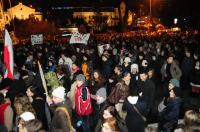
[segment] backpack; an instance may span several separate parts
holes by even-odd
[[[77,114],[81,116],[91,115],[90,114],[92,113],[93,109],[92,110],[91,100],[90,93],[87,87],[80,87],[82,88],[77,88],[75,95],[75,109]],[[81,90],[86,89],[87,93],[87,99],[84,101],[82,97],[83,91]]]

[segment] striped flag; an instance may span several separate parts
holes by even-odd
[[[6,71],[5,70],[4,78],[8,78],[13,79],[14,63],[13,50],[12,41],[10,36],[7,30],[5,28],[5,35],[4,42],[5,40],[4,47],[4,61],[5,69]]]

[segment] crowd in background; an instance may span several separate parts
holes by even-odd
[[[143,132],[146,130],[152,131],[146,126],[151,123],[158,122],[158,131],[170,132],[175,131],[182,131],[191,132],[195,130],[200,131],[199,125],[200,121],[199,109],[200,107],[200,55],[199,34],[189,34],[181,33],[156,35],[156,36],[137,34],[119,34],[106,34],[100,37],[91,36],[87,45],[79,44],[70,44],[59,40],[49,41],[41,45],[35,45],[27,44],[14,46],[14,80],[4,78],[4,72],[3,59],[1,56],[0,70],[1,68],[0,85],[0,126],[2,131],[38,132],[42,131],[59,132],[72,132],[77,131],[90,132]],[[196,107],[186,107],[185,104],[186,99],[185,92],[197,99]],[[47,85],[48,94],[45,92],[38,66],[38,61],[41,63]],[[184,117],[184,126],[179,126],[177,120]],[[98,47],[109,43],[109,46],[103,46],[103,53],[99,51]],[[186,114],[181,116],[181,112]]]

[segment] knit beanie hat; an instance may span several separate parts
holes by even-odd
[[[56,88],[55,88],[52,93],[52,96],[62,99],[65,99],[65,94],[66,96],[65,89],[65,88],[61,86],[60,86]]]
[[[169,82],[176,87],[180,87],[180,83],[179,80],[175,79],[171,79]]]
[[[105,88],[103,87],[99,89],[98,89],[96,93],[96,96],[104,97],[102,98],[104,99],[99,102],[97,100],[98,105],[99,104],[103,103],[106,99],[107,97],[107,93]]]
[[[80,74],[76,76],[76,80],[79,81],[85,82],[85,78],[83,74]]]

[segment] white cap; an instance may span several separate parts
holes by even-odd
[[[131,61],[130,57],[126,57],[124,60],[124,62],[128,63],[132,62]]]
[[[143,60],[142,62],[142,66],[145,67],[149,66],[148,65],[148,61],[147,60]]]
[[[60,86],[56,88],[55,88],[52,93],[52,96],[63,99],[65,99],[65,94],[66,96],[65,89],[65,88],[61,86]]]
[[[133,72],[133,69],[136,69],[137,73],[139,71],[138,64],[132,64],[131,67],[131,72]]]
[[[20,117],[21,118],[26,122],[27,121],[34,120],[35,118],[34,114],[30,112],[25,112],[21,114]]]

